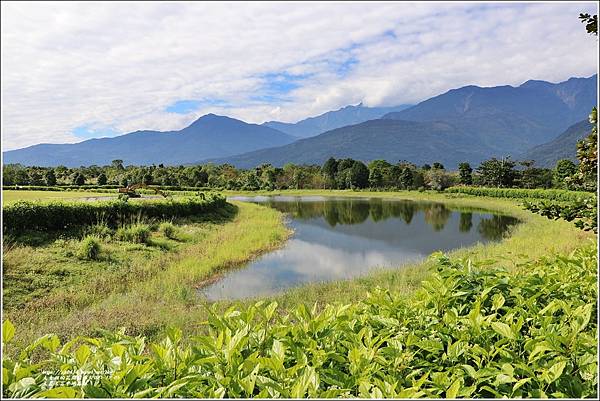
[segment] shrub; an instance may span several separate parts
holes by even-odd
[[[585,231],[592,231],[597,234],[597,204],[595,200],[589,199],[585,199],[581,201],[572,202],[565,204],[542,201],[540,202],[524,202],[524,208],[554,220],[561,219],[568,221],[574,221],[575,226]]]
[[[159,228],[160,232],[162,232],[165,237],[171,239],[175,239],[176,235],[176,229],[175,225],[170,222],[164,222],[160,224]]]
[[[81,259],[92,260],[97,260],[99,257],[101,249],[99,241],[97,237],[91,235],[87,235],[89,236],[84,237],[81,242],[79,246],[78,255]]]
[[[455,193],[461,193],[469,195],[495,197],[504,198],[527,199],[545,199],[559,201],[577,201],[585,199],[595,199],[595,193],[579,191],[573,191],[558,189],[530,189],[508,188],[494,188],[478,187],[457,186],[448,188],[444,192]]]
[[[18,234],[27,230],[46,232],[57,231],[79,226],[86,226],[95,224],[101,216],[109,227],[115,228],[133,217],[141,215],[147,218],[167,219],[174,217],[183,217],[203,214],[223,208],[228,204],[223,196],[212,194],[203,199],[196,197],[190,197],[179,200],[156,200],[140,202],[121,202],[116,200],[93,202],[66,202],[56,201],[48,202],[22,201],[3,206],[3,229],[5,234]]]
[[[118,240],[136,243],[147,243],[149,239],[151,231],[149,225],[140,223],[136,223],[136,224],[124,227],[119,228],[116,232],[115,236]]]
[[[101,338],[77,338],[63,346],[56,335],[44,336],[25,348],[3,353],[3,397],[20,397],[211,398],[334,398],[593,398],[597,396],[597,271],[596,244],[591,244],[573,253],[531,262],[516,273],[483,265],[481,269],[467,261],[453,260],[437,254],[435,271],[414,297],[407,298],[377,288],[362,301],[345,305],[326,305],[320,309],[300,305],[285,314],[276,313],[277,303],[260,302],[241,310],[229,309],[221,315],[214,306],[208,316],[208,334],[183,340],[181,330],[169,329],[161,341],[149,344],[145,338],[107,332]],[[49,380],[48,372],[74,373],[93,370],[107,373],[107,377],[88,383],[64,384]],[[16,333],[9,320],[3,323],[3,351]],[[47,355],[42,362],[35,359],[40,347]]]

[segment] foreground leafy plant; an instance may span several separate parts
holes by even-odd
[[[529,263],[517,274],[500,269],[478,268],[467,261],[454,261],[440,254],[435,255],[437,268],[414,299],[405,299],[378,288],[362,302],[345,305],[327,305],[320,310],[301,305],[287,314],[276,313],[277,304],[260,302],[242,311],[231,308],[222,314],[210,311],[207,334],[183,340],[180,330],[170,329],[162,341],[148,345],[143,337],[130,337],[120,333],[107,333],[99,338],[76,338],[63,345],[55,335],[46,335],[25,348],[3,353],[4,397],[366,397],[416,398],[421,397],[595,397],[597,385],[597,329],[596,244],[590,244],[568,256],[559,256]],[[3,346],[9,345],[15,330],[10,321],[4,321]]]

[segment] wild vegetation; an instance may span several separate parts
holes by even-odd
[[[3,357],[4,397],[287,397],[360,397],[364,398],[469,397],[595,397],[597,393],[597,328],[596,247],[590,244],[570,255],[563,255],[528,263],[515,275],[503,269],[482,269],[468,261],[454,260],[434,254],[436,269],[411,301],[377,288],[358,303],[308,309],[304,304],[283,315],[276,314],[277,304],[260,302],[243,310],[229,309],[223,314],[209,312],[207,335],[195,336],[188,345],[183,343],[181,331],[172,328],[161,341],[150,343],[142,337],[130,337],[120,333],[109,333],[97,338],[77,337],[63,344],[56,335],[47,335],[33,342],[11,358]],[[10,321],[4,321],[3,347],[9,346],[16,329]]]

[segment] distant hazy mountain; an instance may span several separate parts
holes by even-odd
[[[479,138],[492,150],[499,153],[514,153],[552,140],[571,125],[586,118],[590,112],[591,108],[597,104],[597,75],[587,78],[573,78],[557,84],[541,81],[528,81],[518,87],[506,86],[484,88],[475,86],[468,86],[452,90],[422,102],[415,106],[399,112],[388,113],[382,118],[417,121],[443,121],[470,136]]]
[[[284,145],[293,142],[296,138],[271,128],[217,115],[209,114],[200,118],[189,126],[179,131],[160,132],[156,131],[139,131],[112,138],[93,139],[74,144],[41,144],[22,149],[4,152],[4,163],[20,163],[26,165],[53,166],[64,165],[69,167],[94,164],[101,165],[109,164],[113,159],[122,159],[125,164],[147,165],[160,163],[171,165],[195,162],[202,159],[227,156],[246,152],[262,148]]]
[[[577,142],[589,135],[592,129],[592,124],[587,120],[583,120],[573,125],[553,140],[533,148],[518,157],[520,160],[535,160],[538,167],[544,167],[551,168],[555,167],[558,160],[565,159],[569,159],[575,162],[577,161],[576,154],[576,150]]]
[[[387,113],[404,110],[412,105],[402,105],[391,107],[364,107],[361,102],[358,106],[347,106],[338,110],[327,112],[318,116],[305,119],[295,123],[286,123],[274,121],[267,122],[262,125],[267,126],[297,137],[302,138],[311,137],[330,130],[345,126],[357,124],[366,121],[379,118]]]
[[[377,119],[350,126],[335,129],[311,138],[303,139],[284,146],[260,150],[236,156],[210,160],[218,164],[227,162],[242,168],[250,168],[263,163],[270,163],[276,166],[282,166],[289,162],[294,163],[321,164],[330,157],[342,158],[349,157],[367,162],[374,159],[384,159],[394,163],[400,160],[407,160],[417,164],[430,163],[438,161],[454,169],[458,163],[466,160],[477,162],[485,159],[488,154],[484,146],[475,139],[469,138],[449,124],[433,122],[420,122]]]

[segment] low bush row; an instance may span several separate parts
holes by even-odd
[[[123,187],[120,185],[93,185],[90,184],[86,185],[68,185],[46,186],[36,186],[28,185],[24,186],[20,185],[3,185],[2,190],[25,190],[48,191],[80,190],[98,190],[102,189],[107,190],[113,190]],[[161,190],[178,191],[203,191],[213,189],[208,187],[178,186],[172,186],[150,185],[153,187],[160,188]]]
[[[175,217],[183,217],[203,214],[223,208],[226,204],[225,198],[218,194],[209,194],[203,199],[199,197],[191,197],[178,200],[153,200],[134,202],[125,202],[117,200],[94,202],[42,202],[20,201],[3,207],[3,230],[5,234],[18,234],[27,230],[34,230],[47,232],[63,230],[78,226],[94,225],[101,220],[111,227],[116,227],[123,223],[139,217],[165,220]]]
[[[416,398],[499,397],[524,398],[569,397],[567,398],[597,397],[597,273],[596,244],[591,244],[573,253],[530,263],[517,274],[487,267],[477,268],[467,261],[454,261],[437,254],[437,269],[415,296],[408,299],[377,289],[363,301],[346,305],[328,305],[320,309],[300,305],[286,314],[276,312],[277,304],[260,302],[244,310],[229,309],[222,315],[210,310],[207,333],[183,341],[180,330],[170,329],[161,341],[149,344],[144,337],[130,337],[120,333],[108,333],[98,338],[77,338],[63,344],[56,335],[46,335],[25,348],[12,350],[12,357],[3,356],[4,397],[129,397],[210,398],[233,397],[302,398],[307,397]],[[9,346],[16,329],[6,320],[3,332],[3,346]]]
[[[445,189],[445,192],[452,193],[458,193],[470,195],[506,198],[529,199],[544,199],[556,201],[563,201],[567,202],[574,201],[578,201],[586,199],[595,199],[595,194],[590,192],[563,190],[559,189],[530,189],[508,188],[494,188],[478,187],[456,186]]]

